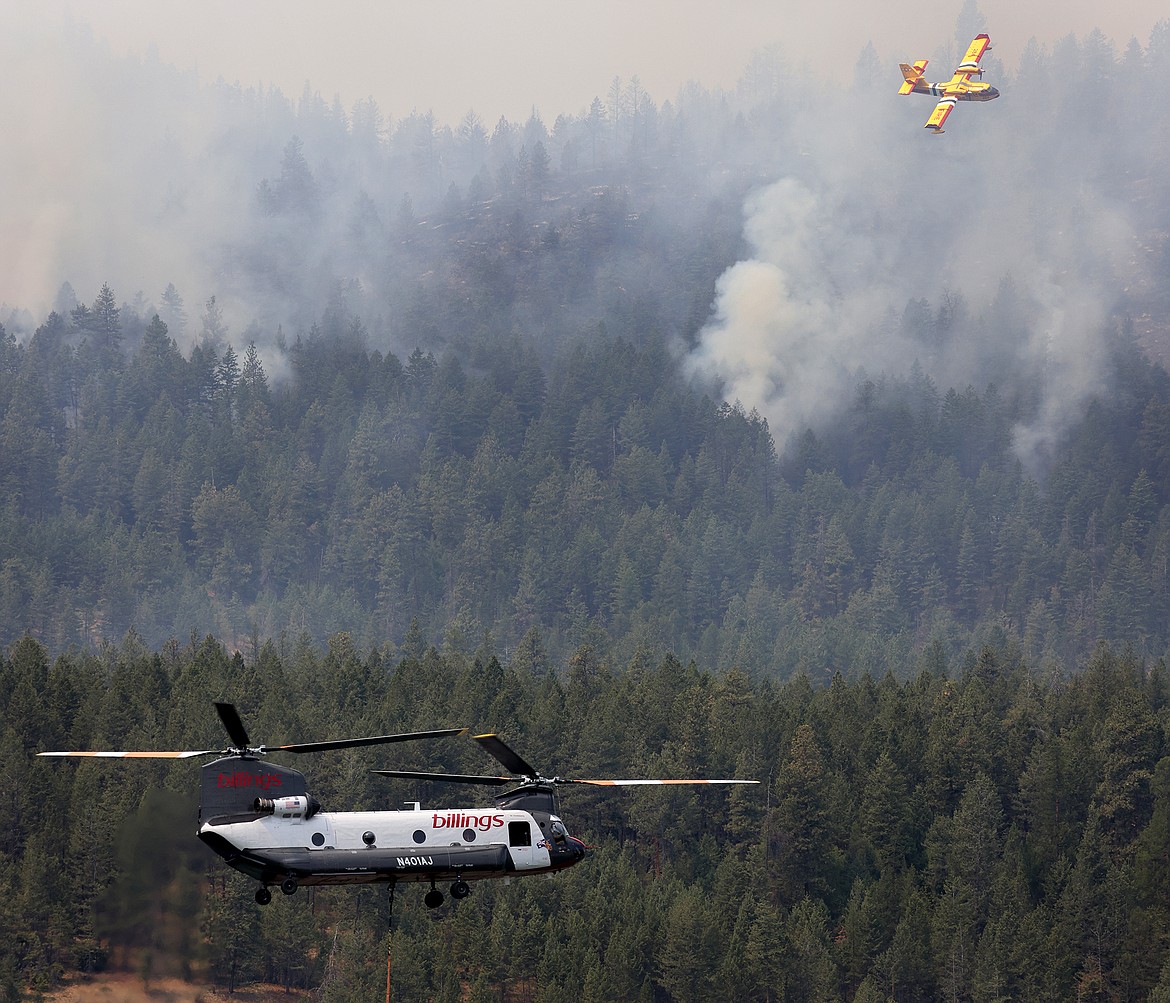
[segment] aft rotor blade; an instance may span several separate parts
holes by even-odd
[[[181,759],[211,755],[226,755],[226,750],[203,750],[201,751],[53,751],[37,753],[43,757],[68,757],[113,758],[166,759]]]
[[[433,773],[413,771],[383,770],[374,770],[370,772],[383,776],[399,778],[455,783],[497,786],[511,785],[520,782],[516,777],[506,777]]]
[[[215,707],[229,737],[235,747],[242,750],[249,748],[250,744],[248,734],[234,705],[226,702],[215,702]]]
[[[508,769],[519,776],[530,778],[539,776],[538,772],[519,755],[494,734],[476,735],[475,739],[487,752]]]
[[[585,784],[603,786],[677,785],[718,784],[759,784],[759,780],[715,779],[575,779],[563,781],[567,783]]]
[[[283,751],[297,753],[317,752],[392,743],[441,737],[460,735],[467,731],[465,727],[429,731],[317,742],[293,744],[267,747],[267,751]]]

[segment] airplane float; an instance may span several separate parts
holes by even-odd
[[[985,52],[992,48],[989,37],[986,33],[980,33],[973,40],[951,79],[945,82],[934,84],[927,82],[922,75],[929,60],[919,60],[912,64],[899,64],[905,80],[897,93],[904,95],[920,93],[936,96],[940,99],[925,125],[936,134],[942,134],[944,123],[958,101],[989,101],[999,97],[998,89],[982,81],[983,70],[978,64]],[[976,83],[970,79],[976,75],[981,79]]]
[[[266,760],[270,752],[308,753],[465,734],[464,728],[266,747],[253,745],[235,707],[227,703],[214,704],[232,745],[226,749],[171,752],[41,752],[41,756],[164,759],[221,756],[202,767],[198,837],[235,869],[261,882],[254,899],[263,906],[272,901],[272,885],[291,896],[300,886],[388,883],[392,892],[398,882],[430,882],[423,902],[433,910],[446,898],[435,884],[449,881],[452,898],[463,899],[470,893],[470,880],[551,873],[579,863],[587,853],[585,843],[569,834],[559,814],[554,789],[563,784],[618,786],[678,784],[756,784],[756,780],[617,780],[544,777],[494,734],[475,736],[481,747],[511,772],[505,776],[445,774],[389,770],[371,771],[388,777],[512,788],[490,799],[491,805],[457,809],[425,809],[415,801],[412,809],[329,813],[308,790],[301,772]]]

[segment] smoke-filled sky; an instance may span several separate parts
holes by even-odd
[[[779,44],[794,62],[808,62],[825,80],[850,77],[859,52],[871,41],[883,62],[935,57],[951,38],[959,5],[913,0],[878,5],[850,0],[736,0],[726,3],[696,0],[586,0],[575,3],[538,0],[339,0],[327,4],[302,0],[203,0],[195,4],[167,0],[40,0],[36,3],[0,3],[0,51],[6,55],[50,43],[53,31],[66,24],[84,24],[118,56],[156,49],[161,61],[198,72],[201,81],[276,86],[295,99],[308,82],[328,100],[337,94],[346,108],[368,96],[393,117],[431,110],[441,123],[454,124],[471,108],[489,123],[502,116],[523,122],[534,106],[550,123],[558,113],[577,114],[616,77],[637,77],[658,103],[673,97],[681,85],[693,79],[709,89],[733,87],[755,49]],[[1098,27],[1121,48],[1133,36],[1145,45],[1155,22],[1166,15],[1165,0],[1133,0],[1104,6],[1095,0],[984,0],[979,5],[1004,65],[1013,66],[1030,37],[1049,47],[1070,32],[1082,37]],[[3,88],[0,102],[35,100],[35,92]]]
[[[392,123],[413,112],[433,111],[439,124],[456,125],[472,109],[490,130],[501,115],[522,124],[535,109],[550,127],[558,114],[578,115],[615,80],[638,77],[643,91],[661,106],[690,80],[709,90],[733,90],[755,53],[778,47],[789,66],[807,65],[806,77],[829,90],[850,87],[861,51],[871,42],[888,74],[875,87],[896,85],[898,61],[928,57],[936,67],[953,58],[956,18],[963,4],[909,0],[877,7],[852,0],[741,0],[722,4],[692,0],[590,0],[573,4],[531,0],[413,0],[312,3],[301,0],[152,0],[40,0],[36,3],[0,3],[0,302],[43,314],[66,275],[87,300],[101,280],[119,281],[123,295],[198,273],[171,236],[159,240],[157,214],[142,226],[143,209],[165,183],[176,191],[162,199],[203,207],[190,224],[203,230],[240,212],[232,198],[277,166],[260,162],[251,176],[223,178],[224,164],[193,161],[200,144],[215,144],[223,113],[192,94],[220,79],[248,90],[276,88],[296,102],[308,85],[328,103],[336,96],[346,111],[370,96]],[[1145,46],[1165,0],[1135,0],[1103,6],[1091,0],[980,0],[998,61],[1012,72],[1027,41],[1034,36],[1047,52],[1070,33],[1082,38],[1098,26],[1120,52],[1132,36]],[[188,175],[178,181],[176,152],[188,155]],[[182,71],[187,89],[162,71],[162,66]],[[208,292],[201,281],[186,293],[201,300]],[[207,233],[196,231],[183,242],[192,249]],[[161,131],[170,150],[153,141]]]
[[[791,155],[742,207],[748,257],[723,274],[691,361],[697,372],[718,374],[729,396],[767,414],[780,441],[849,393],[856,368],[907,367],[921,352],[888,319],[910,299],[962,288],[977,315],[996,302],[1019,301],[994,324],[954,343],[929,364],[940,377],[964,383],[984,369],[1043,365],[1052,385],[1035,427],[1017,430],[1021,452],[1042,453],[1069,408],[1094,389],[1102,326],[1117,304],[1118,274],[1140,277],[1143,261],[1134,259],[1135,208],[1102,183],[1161,143],[1158,132],[1113,137],[1133,149],[1099,149],[1105,129],[1036,135],[1049,121],[1035,119],[1042,99],[1056,110],[1093,104],[1092,91],[1062,101],[1041,93],[956,110],[944,139],[922,140],[931,102],[897,98],[898,61],[925,58],[945,77],[956,57],[956,25],[964,5],[911,0],[877,7],[851,0],[743,0],[726,4],[680,0],[587,0],[574,4],[525,0],[306,3],[302,0],[153,0],[43,0],[35,5],[0,2],[0,305],[25,309],[39,323],[66,277],[87,302],[107,280],[119,295],[157,297],[168,281],[179,285],[192,314],[215,293],[236,333],[261,309],[258,303],[225,297],[219,256],[254,200],[257,179],[276,176],[291,129],[271,106],[262,118],[208,86],[220,79],[249,91],[279,90],[296,103],[307,87],[347,111],[368,97],[393,121],[431,110],[439,124],[455,126],[471,110],[491,129],[500,115],[521,124],[535,111],[550,126],[559,114],[580,115],[616,78],[632,79],[660,106],[690,80],[709,90],[733,91],[756,53],[774,47],[783,52],[787,88],[815,93],[818,101],[794,97],[767,156]],[[1118,55],[1132,38],[1147,46],[1166,0],[1133,0],[1104,7],[1089,0],[978,0],[983,24],[996,46],[989,68],[1012,77],[1031,38],[1046,52],[1099,29]],[[874,87],[853,91],[859,55],[872,42]],[[1009,297],[995,292],[1007,274],[1017,283]]]

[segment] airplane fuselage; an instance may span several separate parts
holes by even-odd
[[[928,83],[924,81],[919,81],[912,87],[912,93],[922,93],[941,98],[953,98],[960,101],[988,101],[1000,97],[1000,92],[995,86],[982,82],[970,82],[959,85],[953,85],[949,83]]]

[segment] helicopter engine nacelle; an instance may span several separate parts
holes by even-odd
[[[320,805],[316,798],[310,795],[300,795],[280,798],[256,798],[254,802],[254,810],[263,815],[271,815],[284,819],[308,819],[320,809]]]

